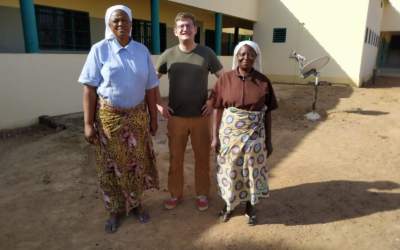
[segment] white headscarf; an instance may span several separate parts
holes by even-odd
[[[127,7],[123,5],[115,5],[110,7],[106,10],[105,19],[105,39],[110,39],[115,38],[115,36],[111,30],[109,26],[109,21],[111,16],[113,12],[117,10],[121,10],[125,12],[128,16],[131,21],[132,21],[132,14],[131,10]]]
[[[253,68],[258,71],[261,72],[262,68],[261,52],[259,46],[255,42],[248,40],[244,41],[242,41],[237,44],[234,50],[233,61],[232,65],[232,69],[236,69],[238,67],[238,63],[237,54],[239,51],[239,49],[245,45],[247,45],[253,48],[257,55],[257,56],[253,65]]]

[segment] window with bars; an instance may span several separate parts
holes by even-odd
[[[286,35],[287,29],[285,28],[274,28],[273,31],[273,43],[285,43],[286,41]]]
[[[205,32],[205,45],[214,50],[215,52],[215,31],[213,30],[206,29]]]
[[[221,50],[221,55],[230,56],[232,56],[234,51],[235,46],[241,41],[248,40],[252,40],[252,36],[250,35],[240,35],[238,36],[238,40],[235,44],[234,34],[226,33],[222,33]],[[208,48],[209,47],[215,51],[215,31],[206,29],[205,32],[205,44]]]
[[[89,13],[80,11],[70,10],[58,8],[39,5],[35,5],[35,15],[36,15],[39,44],[40,49],[45,50],[55,50],[78,51],[84,51],[89,50],[91,45],[90,28]]]
[[[151,40],[152,42],[151,33],[151,21],[135,19],[133,19],[132,22],[132,39],[143,44],[151,51]],[[160,23],[160,49],[162,53],[166,48],[166,24],[164,23]]]

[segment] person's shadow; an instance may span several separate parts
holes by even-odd
[[[369,215],[374,213],[400,209],[400,192],[388,192],[400,187],[398,183],[387,181],[366,182],[362,181],[334,180],[326,182],[309,183],[275,190],[271,190],[271,197],[265,200],[261,201],[257,207],[259,224],[307,225],[332,222]]]

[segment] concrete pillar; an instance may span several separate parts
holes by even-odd
[[[217,55],[221,55],[221,51],[222,35],[222,14],[220,13],[215,13],[215,52]]]
[[[156,55],[160,54],[160,31],[159,12],[159,0],[151,0],[151,40],[152,54],[156,54]]]
[[[23,27],[25,47],[25,51],[28,53],[35,53],[39,52],[39,44],[37,28],[36,23],[35,10],[33,0],[20,0],[20,9]]]

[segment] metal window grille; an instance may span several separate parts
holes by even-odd
[[[286,35],[287,29],[285,28],[274,28],[273,31],[273,43],[285,43],[286,41]]]
[[[151,35],[151,21],[137,19],[133,19],[132,22],[132,39],[143,44],[151,51],[151,44],[152,40]],[[162,53],[166,48],[166,24],[164,23],[160,23],[160,49]]]
[[[45,50],[56,50],[79,51],[89,50],[91,45],[89,13],[84,12],[51,7],[39,5],[35,5],[35,13],[37,21],[37,26],[39,41],[39,48]]]

